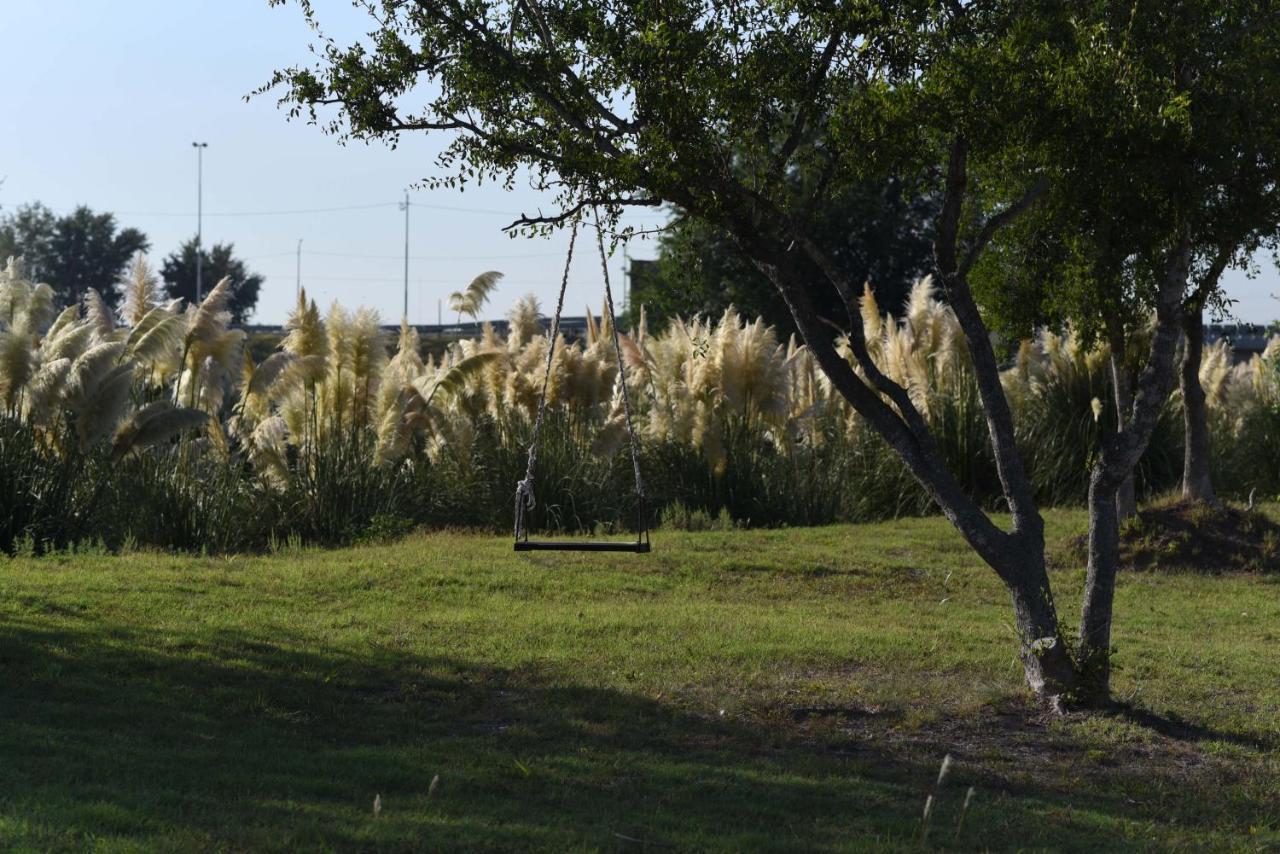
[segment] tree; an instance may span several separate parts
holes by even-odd
[[[1186,311],[1193,301],[1216,298],[1220,274],[1231,253],[1253,246],[1276,227],[1274,155],[1280,132],[1268,104],[1280,55],[1275,16],[1266,3],[1167,3],[1148,13],[1100,4],[1098,17],[1070,22],[1079,37],[1098,46],[1092,61],[1060,76],[1063,86],[1087,88],[1097,95],[1079,101],[1075,134],[1027,151],[1041,163],[1042,175],[1070,169],[1071,182],[1058,182],[1049,200],[1020,223],[1030,241],[1010,241],[1022,258],[1047,248],[1054,264],[1035,261],[1029,269],[1048,272],[1043,309],[1110,343],[1120,429],[1101,443],[1089,478],[1089,556],[1077,660],[1088,686],[1107,685],[1116,570],[1119,565],[1119,520],[1132,500],[1132,474],[1175,380],[1171,372],[1181,334],[1193,335],[1187,350],[1198,375],[1199,306],[1190,319]],[[1024,306],[1033,305],[1025,287],[1011,287],[1008,275],[994,284]],[[1207,462],[1207,442],[1191,455]],[[1136,334],[1155,315],[1149,336]],[[1109,90],[1090,81],[1121,81]],[[1128,100],[1136,109],[1124,111],[1116,99]],[[1189,413],[1198,401],[1188,392]]]
[[[671,318],[693,315],[720,316],[731,304],[748,317],[762,317],[785,336],[797,332],[790,310],[774,285],[744,258],[725,231],[678,212],[659,239],[659,258],[632,279],[629,300],[633,325],[643,304],[649,324],[659,325]],[[932,270],[930,230],[939,208],[936,196],[913,194],[897,180],[882,184],[857,184],[830,199],[814,223],[824,244],[833,246],[833,260],[850,281],[871,283],[877,303],[898,314],[914,281]],[[838,321],[844,313],[837,293],[833,290],[816,306],[821,316]]]
[[[1248,4],[1207,5],[1185,4],[1175,18],[1134,19],[1133,41],[1167,52],[1168,77],[1175,80],[1178,100],[1170,103],[1170,114],[1185,113],[1183,157],[1166,160],[1157,148],[1125,155],[1124,170],[1131,180],[1119,183],[1109,174],[1082,181],[1019,223],[984,263],[997,265],[987,295],[1001,300],[1000,314],[1017,317],[1014,334],[1023,334],[1033,322],[1062,322],[1067,319],[1109,344],[1112,354],[1113,393],[1121,427],[1133,415],[1133,389],[1142,366],[1140,348],[1156,288],[1151,259],[1173,240],[1165,223],[1178,220],[1186,231],[1188,276],[1181,312],[1184,345],[1179,374],[1184,414],[1184,498],[1215,502],[1209,471],[1209,433],[1203,392],[1199,381],[1205,309],[1220,313],[1226,308],[1218,283],[1228,266],[1244,264],[1260,248],[1275,245],[1280,227],[1280,119],[1253,99],[1256,91],[1273,91],[1280,83],[1275,37],[1263,33],[1276,22]],[[1099,127],[1080,135],[1085,145],[1076,157],[1096,160],[1110,170],[1122,164],[1097,154],[1097,140],[1117,137],[1116,129]],[[1122,483],[1115,501],[1121,518],[1134,512],[1131,476]],[[1150,187],[1175,182],[1178,189],[1156,205]],[[1143,29],[1155,26],[1163,28],[1159,36]]]
[[[249,271],[244,261],[234,257],[232,243],[219,243],[203,250],[202,273],[207,293],[212,284],[226,277],[231,280],[232,292],[228,306],[234,324],[244,324],[253,313],[264,278],[260,275]],[[194,239],[189,239],[163,261],[161,272],[166,294],[171,298],[181,298],[193,304],[196,300],[196,247]]]
[[[41,204],[36,203],[22,206],[0,221],[0,258],[21,257],[30,278],[49,282],[61,302],[71,302],[81,299],[88,290],[96,290],[111,308],[116,308],[120,298],[117,284],[125,268],[136,254],[149,249],[149,242],[143,233],[133,228],[118,229],[114,215],[107,213],[98,214],[84,206],[79,206],[70,214],[60,217]]]
[[[1071,22],[1081,38],[1098,45],[1091,62],[1063,76],[1063,84],[1097,93],[1082,100],[1074,118],[1078,133],[1026,152],[1041,162],[1043,172],[1069,170],[1074,178],[1021,223],[1044,237],[1023,247],[1024,258],[1040,247],[1050,246],[1049,310],[1111,344],[1119,429],[1101,443],[1089,476],[1089,559],[1077,659],[1089,685],[1108,684],[1113,593],[1119,561],[1119,519],[1132,508],[1132,474],[1173,384],[1172,366],[1179,337],[1187,337],[1182,373],[1189,435],[1187,461],[1200,460],[1207,481],[1208,451],[1202,391],[1198,379],[1204,301],[1217,299],[1220,273],[1236,254],[1252,252],[1280,226],[1276,194],[1280,124],[1264,104],[1280,78],[1280,43],[1276,17],[1266,4],[1248,2],[1206,3],[1166,4],[1148,14],[1104,6],[1096,19]],[[1136,109],[1126,112],[1108,100],[1127,99]],[[1150,337],[1134,334],[1155,315]],[[1104,80],[1123,80],[1118,88],[1093,85]],[[1191,429],[1198,409],[1200,442]]]
[[[525,175],[558,198],[555,213],[521,216],[511,228],[538,231],[588,215],[614,231],[626,207],[671,204],[731,236],[736,249],[779,290],[807,346],[834,387],[902,459],[965,539],[1002,579],[1011,597],[1024,672],[1030,687],[1052,704],[1073,697],[1096,702],[1106,697],[1110,615],[1117,555],[1114,492],[1149,440],[1154,414],[1168,396],[1188,263],[1180,180],[1197,165],[1188,132],[1196,105],[1169,72],[1173,47],[1200,60],[1194,28],[1176,25],[1181,4],[1112,7],[1088,2],[897,2],[870,4],[723,4],[678,0],[658,4],[609,0],[588,4],[422,0],[378,9],[369,40],[346,47],[325,40],[315,66],[279,70],[272,80],[288,110],[344,137],[394,142],[407,132],[446,132],[433,186],[460,187],[482,178],[511,182]],[[985,250],[1018,216],[1086,179],[1136,205],[1139,194],[1123,166],[1136,153],[1149,180],[1156,156],[1187,168],[1156,177],[1147,201],[1166,242],[1145,232],[1116,234],[1152,272],[1141,279],[1159,319],[1137,387],[1132,422],[1103,449],[1090,496],[1112,507],[1109,524],[1091,515],[1090,567],[1079,656],[1065,644],[1044,560],[1044,526],[1018,449],[993,347],[968,277]],[[833,260],[835,250],[813,221],[829,199],[859,182],[929,175],[942,202],[933,233],[934,271],[964,331],[1012,526],[1004,530],[957,483],[908,391],[882,374],[868,350],[855,300],[857,287]],[[844,311],[835,330],[817,306],[834,290]],[[819,176],[810,193],[797,197],[788,179],[795,174]],[[1118,129],[1102,146],[1080,136],[1082,127]],[[1146,43],[1129,40],[1137,17]],[[844,336],[851,361],[836,347]]]
[[[1184,349],[1180,373],[1184,420],[1184,461],[1181,496],[1188,500],[1218,503],[1210,474],[1210,435],[1204,394],[1199,378],[1203,347],[1204,312],[1207,308],[1221,315],[1225,305],[1219,286],[1222,273],[1231,266],[1247,267],[1256,251],[1268,247],[1274,256],[1280,243],[1280,117],[1275,110],[1258,110],[1249,93],[1257,90],[1274,91],[1280,87],[1280,62],[1270,36],[1238,38],[1223,47],[1221,62],[1214,75],[1213,114],[1204,117],[1203,133],[1208,139],[1206,187],[1194,240],[1195,281],[1183,304]]]

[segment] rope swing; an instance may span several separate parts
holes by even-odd
[[[525,477],[518,482],[515,494],[515,550],[597,551],[649,553],[650,546],[645,507],[645,498],[640,466],[638,440],[634,429],[625,367],[615,313],[603,236],[598,210],[593,207],[598,247],[604,283],[606,302],[623,400],[625,426],[629,441],[638,502],[637,536],[633,542],[529,541],[525,514],[537,504],[534,492],[535,472],[541,431],[547,406],[548,391],[556,344],[558,338],[568,278],[580,224],[580,217],[574,217],[555,313],[550,330],[542,389],[529,447]]]

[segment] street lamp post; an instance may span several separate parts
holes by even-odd
[[[301,256],[303,239],[299,237],[297,244],[296,286],[295,300],[301,300],[301,277],[300,273],[301,265]]]
[[[196,261],[196,305],[200,304],[203,298],[202,283],[202,160],[203,150],[208,147],[208,142],[192,142],[192,146],[197,150],[198,160],[198,189],[197,212]]]

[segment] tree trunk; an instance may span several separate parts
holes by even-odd
[[[965,150],[962,143],[954,144],[948,174],[948,196],[934,249],[938,271],[964,333],[972,360],[1003,491],[1013,516],[1012,530],[1002,530],[962,488],[947,468],[928,425],[904,388],[883,374],[869,354],[852,286],[822,249],[778,211],[764,210],[762,216],[737,218],[729,229],[743,252],[780,291],[808,348],[834,388],[891,447],[977,554],[996,571],[1010,593],[1027,684],[1045,703],[1059,708],[1076,685],[1076,666],[1062,636],[1044,560],[1043,522],[1016,445],[1011,413],[1000,382],[999,369],[986,328],[969,289],[966,273],[995,228],[1029,206],[1043,189],[1042,185],[990,222],[962,261],[957,254],[958,221],[965,184]],[[828,323],[817,315],[809,295],[816,274],[828,280],[841,296],[849,315],[848,343],[858,370],[837,349]],[[806,260],[802,264],[793,249],[798,247]]]
[[[1027,684],[1036,695],[1057,711],[1062,711],[1067,696],[1074,692],[1078,683],[1077,668],[1063,639],[1044,561],[1043,541],[1038,545],[1030,543],[1010,549],[1019,565],[1000,573],[1011,596],[1019,642],[1019,654]]]
[[[1190,266],[1190,236],[1188,230],[1168,259],[1156,306],[1156,324],[1145,366],[1139,376],[1130,421],[1113,435],[1105,437],[1099,457],[1091,473],[1089,496],[1089,537],[1088,564],[1080,629],[1078,659],[1080,678],[1077,695],[1086,703],[1100,703],[1109,696],[1112,615],[1116,575],[1119,564],[1119,519],[1117,511],[1117,490],[1146,450],[1160,412],[1170,394],[1174,379],[1173,362],[1181,329],[1181,308]]]
[[[1109,693],[1111,641],[1115,579],[1119,564],[1119,534],[1118,493],[1113,480],[1100,464],[1091,473],[1088,505],[1089,525],[1088,558],[1085,596],[1080,631],[1080,648],[1078,665],[1081,673],[1081,686],[1086,702],[1094,704],[1105,700]]]
[[[1190,304],[1184,308],[1183,329],[1185,346],[1181,366],[1181,388],[1183,399],[1184,429],[1184,462],[1182,482],[1182,498],[1189,500],[1217,504],[1210,473],[1210,440],[1204,391],[1199,378],[1204,342],[1202,310],[1198,304]]]
[[[1125,339],[1122,330],[1119,335],[1112,335],[1110,364],[1117,418],[1117,430],[1123,430],[1129,419],[1132,408],[1132,397],[1129,374],[1125,364]],[[1116,511],[1118,519],[1122,521],[1136,514],[1136,496],[1134,471],[1130,471],[1118,487],[1116,497]]]
[[[997,572],[1011,595],[1019,641],[1019,652],[1028,686],[1048,705],[1059,708],[1075,686],[1075,667],[1062,635],[1044,562],[1043,528],[1033,504],[1022,508],[1034,516],[1022,528],[1007,532],[999,529],[963,491],[945,465],[922,420],[902,390],[885,385],[886,392],[902,400],[897,411],[869,387],[835,347],[829,333],[815,313],[802,280],[786,262],[785,250],[770,246],[763,235],[750,244],[753,260],[780,290],[808,347],[833,386],[900,456],[952,524],[987,564]]]

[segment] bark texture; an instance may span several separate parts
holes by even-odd
[[[1168,257],[1156,304],[1156,324],[1145,366],[1138,378],[1131,419],[1119,431],[1104,440],[1100,455],[1091,472],[1089,495],[1089,534],[1088,565],[1079,639],[1080,696],[1087,702],[1100,702],[1108,697],[1115,576],[1119,563],[1119,520],[1117,512],[1117,491],[1146,449],[1161,410],[1171,392],[1174,379],[1173,362],[1181,329],[1182,300],[1189,274],[1190,237],[1188,232]]]
[[[1180,375],[1184,420],[1184,458],[1182,484],[1183,499],[1218,504],[1210,472],[1211,442],[1207,418],[1206,397],[1199,377],[1204,341],[1202,311],[1198,305],[1189,305],[1183,318],[1184,348]]]
[[[1184,348],[1180,379],[1184,408],[1184,462],[1182,484],[1182,496],[1186,499],[1218,504],[1210,472],[1211,440],[1208,425],[1205,395],[1199,377],[1203,354],[1204,338],[1203,317],[1205,304],[1217,287],[1221,277],[1232,257],[1236,243],[1229,240],[1220,245],[1209,267],[1183,307],[1183,326]]]
[[[1114,400],[1117,416],[1117,430],[1123,430],[1130,417],[1133,402],[1129,373],[1125,365],[1125,340],[1122,334],[1112,337],[1110,365],[1113,383]],[[1122,521],[1136,513],[1135,473],[1131,470],[1117,489],[1116,500],[1116,511],[1118,519]]]

